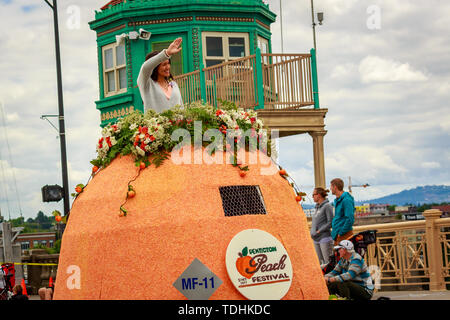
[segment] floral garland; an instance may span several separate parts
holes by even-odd
[[[157,166],[161,165],[168,157],[173,148],[178,142],[171,139],[172,133],[177,129],[183,128],[189,131],[194,138],[194,121],[201,121],[202,127],[202,136],[209,129],[217,129],[226,136],[227,130],[241,130],[235,132],[244,132],[251,129],[251,138],[255,137],[258,144],[265,133],[263,129],[263,122],[258,118],[255,111],[241,109],[230,103],[223,103],[219,109],[215,109],[210,105],[198,103],[194,103],[184,108],[177,106],[158,114],[151,110],[143,114],[138,111],[119,119],[115,124],[109,124],[102,129],[102,136],[99,140],[96,148],[97,158],[91,161],[94,166],[105,167],[119,154],[124,155],[133,154],[137,167],[143,162],[147,166],[153,164]],[[234,138],[234,143],[238,143],[243,137],[238,134]],[[225,139],[222,150],[226,150],[230,142]],[[270,139],[265,150],[270,154]],[[209,142],[202,142],[205,147]],[[234,149],[236,154],[239,145]]]
[[[100,169],[106,167],[119,155],[133,155],[136,165],[139,169],[136,176],[128,183],[128,188],[125,200],[120,207],[119,216],[126,216],[128,211],[123,207],[128,200],[135,197],[136,191],[131,184],[139,175],[140,171],[151,165],[160,166],[169,156],[171,151],[179,142],[172,140],[172,133],[179,128],[189,131],[192,144],[196,132],[195,121],[200,121],[202,138],[208,129],[216,129],[224,135],[223,146],[215,144],[214,148],[225,151],[230,150],[230,143],[236,144],[233,152],[231,164],[239,169],[240,177],[245,177],[249,166],[242,166],[237,157],[238,148],[244,145],[246,149],[254,150],[263,140],[267,144],[259,147],[270,156],[270,138],[265,131],[263,122],[257,118],[257,113],[252,110],[244,110],[229,102],[220,101],[221,105],[217,109],[210,105],[201,103],[192,103],[184,108],[177,106],[158,114],[151,109],[144,114],[138,110],[122,118],[118,119],[116,123],[109,124],[102,129],[102,136],[96,145],[97,158],[90,161],[93,165],[92,173],[90,178],[94,177]],[[280,168],[279,174],[290,183],[296,194],[295,201],[301,202],[306,193],[300,191],[284,169]],[[85,186],[80,183],[75,189],[76,193],[72,194],[75,198],[82,193]],[[240,134],[249,130],[251,139],[248,140],[249,144],[241,144],[246,137]],[[229,129],[235,132],[230,142],[227,135]],[[210,142],[202,141],[202,146],[210,147]]]

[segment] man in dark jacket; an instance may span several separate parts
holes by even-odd
[[[335,213],[332,223],[332,229],[331,236],[335,242],[335,245],[339,244],[339,241],[349,239],[353,235],[354,211],[355,211],[354,200],[353,196],[349,193],[343,191],[344,184],[342,179],[336,178],[331,181],[330,186],[331,193],[337,197],[334,201]]]

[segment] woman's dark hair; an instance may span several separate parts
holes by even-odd
[[[318,188],[315,188],[316,193],[321,195],[324,199],[325,198],[328,196],[329,191],[328,189],[324,189],[320,187],[316,187]]]
[[[23,289],[21,285],[20,284],[16,284],[13,288],[14,289],[12,290],[16,292],[16,294],[21,295],[23,291]]]
[[[157,72],[158,69],[160,65],[158,65],[153,71],[151,75],[151,79],[156,82],[158,77]],[[154,51],[149,53],[148,53],[145,58],[145,62],[146,61],[160,53],[160,51]],[[170,75],[168,79],[167,80],[171,81],[173,78],[173,76],[170,72]],[[171,59],[167,59],[169,60],[169,64],[171,64]]]

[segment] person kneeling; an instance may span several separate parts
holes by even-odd
[[[363,258],[359,254],[355,252],[354,247],[352,242],[348,240],[342,240],[334,249],[338,250],[340,258],[339,262],[332,271],[325,275],[325,280],[330,294],[336,294],[342,297],[353,300],[370,300],[373,294],[374,286],[366,264]]]

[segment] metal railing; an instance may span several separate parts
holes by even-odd
[[[313,97],[311,67],[311,54],[262,54],[263,64],[263,74],[264,96],[265,100],[264,104],[266,109],[295,109],[314,104]]]
[[[217,99],[232,102],[242,108],[283,110],[290,109],[296,109],[315,104],[313,92],[314,70],[312,66],[312,54],[261,54],[258,48],[256,54],[226,62],[185,74],[177,76],[173,79],[179,84],[184,103],[189,103],[202,100],[212,105],[217,105]]]
[[[431,290],[446,290],[446,286],[450,284],[450,218],[440,218],[442,211],[432,209],[424,212],[425,220],[358,226],[354,227],[354,233],[369,230],[377,230],[377,240],[375,244],[369,245],[366,255],[367,266],[372,266],[371,270],[375,270],[374,280],[379,281],[380,288],[393,287],[401,287],[405,288],[413,286],[427,287]]]
[[[197,101],[201,100],[201,96],[200,73],[200,69],[192,72],[174,77],[175,82],[176,81],[181,93],[184,103],[188,104]]]

